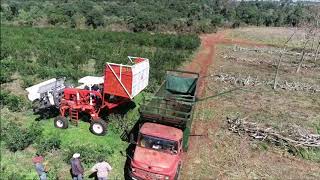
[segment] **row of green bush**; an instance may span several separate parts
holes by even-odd
[[[1,90],[0,93],[0,108],[4,108],[2,107],[7,106],[10,110],[15,112],[16,111],[20,111],[28,109],[30,107],[30,103],[23,97],[16,95],[13,94],[7,91],[3,90]]]
[[[50,135],[45,133],[47,126],[40,122],[35,122],[28,126],[9,121],[2,122],[1,133],[1,151],[2,158],[6,158],[7,156],[5,148],[14,153],[15,154],[27,154],[35,149],[35,152],[46,157],[46,160],[50,162],[48,165],[49,169],[48,175],[49,179],[57,179],[61,178],[61,165],[69,164],[73,154],[81,152],[81,162],[87,167],[91,166],[101,158],[114,162],[113,155],[115,151],[114,147],[103,144],[86,142],[86,144],[63,143],[63,138],[68,138],[64,135],[55,133]],[[18,171],[20,167],[16,169],[12,169],[11,162],[7,160],[1,167],[0,172],[1,176],[0,179],[14,179],[12,180],[28,179],[32,177],[33,171],[29,175],[26,171],[22,172]],[[57,161],[52,161],[52,153],[57,154],[62,157]],[[30,159],[25,159],[21,156],[18,162],[26,160],[31,163]],[[30,164],[23,168],[29,169],[33,169],[32,164]],[[23,152],[24,148],[25,149],[30,146],[33,147]],[[30,158],[30,154],[26,157]]]
[[[37,153],[43,155],[54,150],[59,150],[61,147],[61,136],[56,136],[44,137],[42,133],[43,133],[43,128],[41,124],[37,122],[33,123],[28,127],[22,127],[14,122],[10,122],[1,128],[1,137],[2,137],[1,141],[4,141],[6,148],[13,152],[20,151],[18,150],[23,150],[29,146],[32,145],[37,149]],[[73,154],[77,152],[81,152],[82,161],[86,164],[91,164],[97,162],[98,158],[102,158],[106,159],[115,152],[113,150],[104,146],[94,145],[93,144],[89,145],[75,145],[71,144],[63,148],[63,154],[65,162],[68,164]]]
[[[5,127],[1,127],[1,140],[5,142],[6,147],[11,151],[14,152],[25,149],[27,147],[32,144],[40,137],[43,130],[39,124],[37,123],[33,123],[28,127],[23,127],[17,126],[19,125],[14,122],[9,122]]]
[[[195,35],[172,35],[156,34],[138,33],[108,32],[81,30],[39,28],[15,27],[1,26],[1,37],[2,41],[1,52],[1,60],[2,70],[0,78],[2,83],[9,82],[13,73],[18,72],[22,77],[25,87],[33,84],[38,78],[38,81],[54,77],[66,76],[70,80],[76,81],[80,77],[87,75],[102,75],[104,67],[106,62],[120,63],[124,64],[128,63],[127,55],[146,57],[150,59],[151,68],[150,72],[151,76],[150,79],[151,89],[161,82],[166,69],[174,69],[184,61],[188,59],[193,52],[200,44],[200,39]],[[93,70],[89,71],[88,65],[89,61],[93,62]]]

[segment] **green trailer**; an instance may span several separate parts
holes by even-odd
[[[148,122],[153,122],[170,126],[176,127],[183,130],[183,148],[185,152],[188,148],[189,137],[190,133],[194,110],[194,106],[196,101],[197,83],[199,78],[199,74],[197,73],[186,71],[177,71],[171,70],[167,71],[166,78],[162,84],[159,89],[151,99],[146,102],[140,107],[140,111],[141,119]]]

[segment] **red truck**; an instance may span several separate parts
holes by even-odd
[[[140,112],[141,122],[139,131],[133,152],[129,159],[128,174],[131,179],[156,180],[171,180],[178,179],[179,173],[182,163],[182,154],[187,151],[191,125],[194,109],[196,90],[199,74],[185,71],[168,71],[164,82],[154,96],[140,107]]]

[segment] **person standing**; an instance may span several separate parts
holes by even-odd
[[[35,157],[32,158],[32,162],[35,164],[35,168],[40,180],[47,180],[47,173],[43,164],[44,159],[43,156],[42,156],[37,153]]]
[[[83,176],[84,170],[80,160],[80,155],[79,153],[75,153],[71,159],[71,169],[73,180],[82,180],[83,178]]]
[[[97,174],[98,180],[106,180],[108,179],[108,175],[109,173],[112,169],[112,167],[108,164],[110,163],[105,162],[101,156],[98,161],[99,161],[98,163],[94,165],[91,169],[92,172],[97,172]]]

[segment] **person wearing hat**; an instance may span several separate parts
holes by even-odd
[[[41,155],[37,153],[35,157],[32,158],[32,162],[35,164],[35,168],[40,180],[47,180],[47,173],[43,164],[44,159],[42,155],[41,157]]]
[[[98,163],[94,165],[91,169],[91,172],[96,172],[97,174],[97,176],[98,180],[106,180],[108,179],[108,175],[112,169],[112,167],[105,161],[104,161],[103,157],[99,157],[98,159]]]
[[[83,178],[83,176],[84,170],[80,160],[80,155],[79,153],[75,153],[71,159],[71,169],[73,180],[82,180]]]

